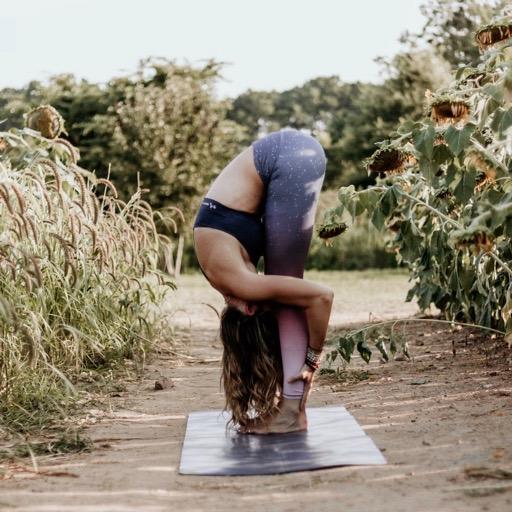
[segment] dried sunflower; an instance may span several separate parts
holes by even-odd
[[[494,244],[492,235],[484,229],[479,229],[481,230],[476,230],[472,233],[463,234],[455,243],[455,247],[459,249],[469,248],[474,255],[476,255],[483,251],[487,252],[492,250]]]
[[[470,106],[465,97],[456,92],[441,92],[434,94],[428,88],[425,93],[426,102],[424,111],[426,116],[431,118],[435,122],[439,124],[453,123],[454,124],[468,119],[470,114]]]
[[[451,191],[444,187],[445,188],[442,188],[435,193],[435,196],[440,199],[447,199],[453,197],[453,193]]]
[[[390,175],[402,173],[406,167],[416,164],[416,159],[413,154],[407,151],[390,147],[385,148],[380,148],[364,161],[364,164],[369,174],[372,172],[376,172],[381,176],[386,174]]]
[[[476,149],[472,148],[467,154],[463,163],[467,166],[471,165],[472,166],[479,171],[474,189],[477,192],[482,190],[487,184],[491,184],[495,182],[497,173],[493,166],[493,163],[482,153]]]
[[[42,105],[30,111],[26,116],[26,126],[29,128],[40,132],[43,137],[50,139],[54,139],[60,135],[64,130],[64,120],[56,109],[50,105]]]
[[[495,45],[512,37],[512,21],[509,19],[503,19],[482,27],[476,32],[475,37],[477,43],[481,51],[483,51]]]
[[[438,103],[434,103],[431,105],[430,116],[433,121],[439,124],[450,123],[456,123],[460,121],[465,121],[469,117],[470,111],[470,106],[464,101],[457,100],[453,101],[442,101]]]
[[[393,217],[385,226],[387,227],[386,228],[395,233],[399,231],[400,230],[400,226],[402,223],[402,219],[398,217]]]
[[[327,239],[335,237],[347,230],[347,224],[343,222],[330,222],[320,225],[317,233],[319,237],[323,239]]]

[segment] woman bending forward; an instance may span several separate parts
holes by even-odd
[[[201,270],[212,286],[224,296],[226,303],[221,315],[220,337],[223,343],[222,372],[221,376],[226,396],[225,410],[231,410],[230,423],[238,424],[240,433],[281,433],[307,429],[306,402],[324,343],[333,300],[333,292],[330,288],[303,278],[305,262],[311,241],[316,209],[325,174],[326,160],[324,149],[315,138],[296,129],[283,129],[269,134],[255,141],[232,160],[216,178],[202,200],[194,225],[194,248]],[[264,258],[264,274],[256,272],[259,257]]]

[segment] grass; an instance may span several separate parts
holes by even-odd
[[[76,165],[77,155],[70,146],[41,136],[38,132],[24,129],[0,133],[3,142],[0,159],[0,434],[21,433],[47,428],[53,421],[62,421],[81,398],[80,379],[84,372],[107,375],[107,381],[129,358],[141,366],[164,320],[157,307],[175,284],[161,268],[162,255],[171,242],[156,231],[154,213],[139,189],[126,203],[118,198],[114,184]]]
[[[0,461],[5,460],[11,460],[20,457],[27,457],[49,455],[56,455],[66,453],[77,453],[91,451],[93,444],[89,438],[83,436],[79,430],[71,432],[64,432],[60,434],[53,439],[37,442],[16,443],[11,449],[0,449]]]
[[[303,278],[325,284],[334,290],[334,302],[330,320],[330,328],[379,319],[386,319],[412,315],[418,311],[416,304],[403,302],[411,285],[408,272],[402,268],[391,268],[387,269],[376,269],[345,271],[332,271],[306,270]],[[206,328],[218,328],[218,319],[212,307],[219,312],[225,304],[221,294],[211,287],[202,274],[197,272],[182,273],[176,281],[178,288],[175,293],[169,295],[162,309],[172,318],[173,326],[190,327],[192,320],[196,326],[200,325]]]

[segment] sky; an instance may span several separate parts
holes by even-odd
[[[216,93],[219,98],[234,97],[249,89],[282,91],[297,86],[315,77],[337,75],[345,82],[360,81],[378,82],[382,80],[381,67],[373,60],[379,56],[390,57],[400,50],[399,36],[405,31],[418,32],[424,21],[418,7],[427,0],[101,0],[23,0],[5,2],[0,11],[0,87],[21,87],[34,79],[45,81],[53,74],[70,73],[96,83],[106,83],[110,78],[134,72],[140,59],[152,56],[171,58],[178,64],[202,67],[210,57],[222,63],[222,79],[217,82]]]

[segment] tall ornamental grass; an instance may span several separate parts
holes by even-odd
[[[144,191],[139,189],[127,203],[119,199],[114,184],[78,166],[79,152],[59,135],[63,129],[62,117],[49,106],[43,106],[27,115],[27,128],[0,133],[0,428],[21,431],[36,425],[43,426],[55,412],[64,412],[74,393],[76,379],[83,370],[109,367],[124,359],[144,355],[161,321],[157,307],[169,290],[176,288],[167,273],[160,269],[162,256],[170,246],[170,240],[157,232],[155,225],[155,213],[142,196]]]

